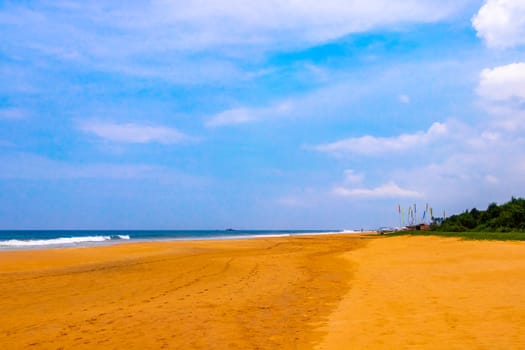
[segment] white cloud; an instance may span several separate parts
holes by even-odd
[[[525,62],[519,62],[493,68],[483,69],[480,75],[480,80],[477,89],[477,93],[482,97],[491,100],[500,101],[515,98],[525,99]]]
[[[464,124],[453,120],[446,123],[448,136],[437,144],[421,144],[419,154],[404,152],[402,157],[384,157],[364,163],[358,162],[354,163],[352,169],[347,170],[339,183],[323,186],[325,195],[329,194],[332,199],[354,199],[354,201],[333,201],[341,203],[368,203],[359,199],[379,199],[391,204],[402,199],[424,199],[438,212],[456,213],[473,207],[484,208],[489,203],[494,201],[503,202],[509,200],[511,196],[525,196],[525,137],[519,132],[510,133],[484,123]],[[392,214],[391,219],[395,221],[394,211],[386,210],[382,220],[389,220],[388,216]],[[363,176],[356,178],[366,168],[366,185]],[[381,184],[377,186],[369,186],[370,183]],[[378,210],[385,210],[378,204]]]
[[[356,173],[355,171],[351,169],[348,169],[344,171],[344,181],[345,183],[354,184],[361,183],[363,180],[364,176],[361,174]]]
[[[255,110],[251,110],[246,108],[234,108],[219,113],[213,116],[207,121],[205,125],[209,127],[215,127],[229,125],[240,124],[255,121],[259,113]]]
[[[521,132],[525,127],[525,110],[522,106],[522,103],[514,101],[509,101],[497,103],[490,101],[483,101],[482,106],[492,117],[491,124],[494,128],[501,129],[508,133],[511,132]]]
[[[162,126],[155,126],[130,123],[121,124],[90,120],[79,123],[79,129],[84,132],[93,134],[103,139],[114,142],[127,143],[141,143],[141,144],[157,142],[163,144],[170,144],[187,142],[195,139],[175,129]]]
[[[208,127],[216,127],[240,124],[249,123],[277,117],[281,117],[289,115],[293,112],[294,107],[291,101],[285,101],[268,107],[250,108],[234,108],[223,111],[212,116],[205,124]]]
[[[374,188],[357,188],[335,187],[332,192],[336,196],[348,197],[365,198],[421,198],[425,195],[420,192],[408,189],[404,189],[399,186],[394,182],[389,182],[385,184]]]
[[[392,76],[397,74],[390,70],[386,70],[369,79],[369,84],[362,84],[361,80],[350,76],[346,76],[344,71],[327,71],[325,73],[333,83],[325,85],[302,94],[291,95],[279,100],[272,101],[261,106],[246,106],[230,108],[219,112],[209,117],[204,125],[211,127],[243,124],[248,123],[262,122],[279,118],[319,118],[340,115],[363,99],[377,94],[377,90],[385,85],[385,80],[393,79]]]
[[[519,62],[497,67],[484,69],[480,74],[480,79],[476,91],[481,98],[481,105],[489,114],[493,116],[492,125],[497,128],[502,128],[508,131],[516,131],[525,128],[525,63]]]
[[[449,131],[446,124],[435,122],[427,131],[423,132],[420,131],[412,134],[402,134],[398,136],[390,137],[377,137],[369,135],[355,138],[350,138],[327,144],[317,145],[312,148],[316,150],[334,155],[346,155],[351,154],[374,155],[383,154],[393,152],[400,152],[427,145],[440,139],[447,135]]]
[[[490,124],[464,124],[450,120],[446,125],[448,132],[447,137],[438,143],[423,143],[419,145],[420,152],[416,154],[404,150],[403,157],[382,157],[376,163],[372,160],[365,163],[367,174],[367,182],[373,181],[383,185],[375,187],[362,185],[362,182],[349,182],[361,169],[357,167],[346,173],[342,181],[334,186],[331,193],[339,197],[362,198],[424,198],[439,207],[456,212],[474,206],[483,206],[494,200],[501,201],[507,200],[512,196],[524,196],[525,176],[525,137],[519,132],[510,133],[497,128]]]
[[[506,201],[512,196],[524,196],[525,176],[525,139],[519,133],[499,132],[488,129],[484,130],[475,124],[468,133],[462,132],[463,137],[457,137],[449,140],[451,152],[447,151],[426,160],[394,168],[389,171],[389,177],[394,181],[410,184],[412,189],[425,193],[428,200],[440,206],[447,207],[455,212],[476,206],[482,207],[493,201]]]
[[[160,18],[158,11],[163,13],[162,19],[173,23],[191,24],[194,31],[193,38],[209,42],[227,40],[227,43],[240,42],[263,44],[295,40],[301,42],[318,42],[336,38],[348,33],[364,31],[375,27],[392,25],[408,22],[436,22],[453,15],[465,6],[466,1],[405,0],[393,2],[386,0],[330,0],[321,2],[313,0],[294,1],[290,0],[272,0],[260,2],[247,2],[235,0],[227,0],[219,2],[209,0],[191,1],[193,2],[167,1],[159,2],[154,10],[158,14],[154,18]]]
[[[472,0],[401,0],[393,2],[389,0],[330,0],[321,2],[313,0],[279,0],[257,1],[225,0],[221,1],[209,0],[184,1],[180,0],[159,0],[148,2],[129,2],[124,5],[117,2],[77,2],[65,1],[26,5],[22,3],[12,2],[3,7],[0,20],[3,30],[3,46],[18,54],[37,53],[49,59],[90,66],[97,70],[109,70],[138,76],[159,78],[186,83],[211,81],[223,83],[234,78],[242,79],[249,76],[230,63],[240,58],[253,62],[261,58],[268,51],[297,49],[318,45],[354,33],[381,28],[399,28],[402,24],[419,23],[433,23],[448,19],[463,10]]]
[[[358,118],[354,115],[361,105],[392,96],[392,86],[398,85],[400,80],[406,80],[405,74],[413,75],[418,74],[422,76],[452,74],[454,77],[447,76],[447,80],[453,81],[449,87],[457,86],[456,77],[463,66],[457,63],[443,62],[432,62],[415,65],[411,64],[403,65],[398,63],[395,68],[386,68],[380,71],[376,69],[370,72],[352,73],[342,69],[325,69],[323,73],[328,83],[314,84],[315,88],[307,92],[291,94],[280,100],[272,100],[260,105],[254,106],[236,103],[231,107],[209,116],[205,122],[205,126],[223,126],[262,122],[284,118],[294,119],[319,118]],[[405,95],[393,95],[402,103],[411,100],[411,96]],[[308,72],[306,77],[299,78],[310,81],[314,79]],[[366,79],[367,83],[363,85],[363,79]],[[451,66],[454,72],[450,72]]]
[[[525,2],[522,0],[488,0],[480,9],[478,13],[472,18],[472,23],[477,32],[478,37],[482,38],[490,48],[506,48],[513,47],[525,44]]]

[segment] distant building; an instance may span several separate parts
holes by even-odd
[[[427,230],[431,227],[428,224],[424,223],[420,224],[406,226],[406,229],[410,231],[425,230]]]

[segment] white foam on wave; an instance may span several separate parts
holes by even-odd
[[[0,241],[0,247],[23,247],[36,246],[59,245],[72,245],[80,243],[101,242],[112,240],[129,240],[131,236],[127,235],[119,235],[113,236],[106,235],[102,236],[90,236],[68,237],[63,237],[47,239],[31,240],[19,240],[15,239]]]

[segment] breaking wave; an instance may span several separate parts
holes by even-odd
[[[127,235],[105,235],[101,236],[90,236],[68,237],[63,237],[46,239],[26,240],[11,239],[9,240],[0,241],[0,247],[23,247],[38,246],[61,245],[73,245],[83,243],[87,243],[94,242],[92,243],[114,240],[129,240],[131,236]]]

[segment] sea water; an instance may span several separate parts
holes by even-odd
[[[129,242],[169,240],[192,240],[215,239],[242,239],[262,237],[271,237],[338,232],[340,230],[0,230],[0,250],[11,250],[45,248],[71,247],[103,245],[116,243]]]

